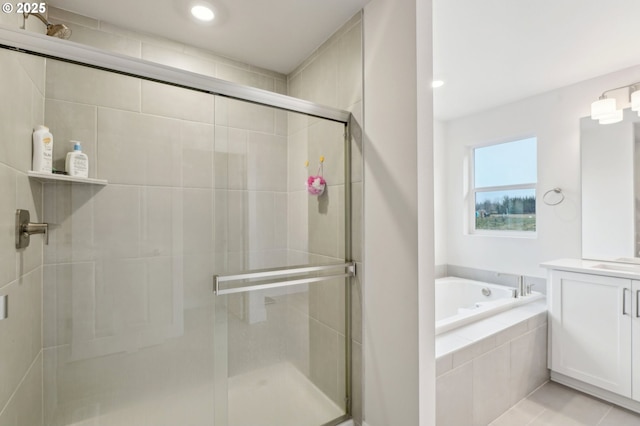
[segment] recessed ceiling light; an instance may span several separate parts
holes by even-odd
[[[201,5],[191,7],[191,14],[197,19],[203,21],[212,21],[215,17],[214,12],[209,8],[205,6]]]
[[[438,88],[444,85],[444,81],[440,80],[434,80],[432,83],[432,88]]]

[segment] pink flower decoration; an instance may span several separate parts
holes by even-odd
[[[322,176],[309,176],[306,183],[306,187],[309,194],[317,196],[321,195],[324,191],[326,184],[326,182]]]

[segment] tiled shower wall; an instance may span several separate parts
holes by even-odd
[[[344,176],[342,168],[344,157],[343,129],[312,119],[303,121],[291,116],[289,122],[289,212],[289,246],[300,256],[308,256],[311,261],[322,262],[341,261],[344,257],[344,229],[341,212],[344,208]],[[352,218],[352,255],[359,272],[352,286],[352,317],[353,381],[352,412],[357,425],[362,421],[361,351],[362,337],[362,316],[361,297],[363,285],[362,242],[362,145],[358,130],[362,115],[362,16],[358,14],[351,19],[294,71],[288,77],[288,95],[350,111],[354,114],[351,142]],[[330,285],[311,287],[310,305],[316,308],[309,311],[310,337],[317,358],[309,360],[311,377],[317,385],[338,402],[342,396],[342,357],[344,353],[344,317],[339,315],[344,305],[344,280],[338,280]],[[304,183],[309,174],[317,174],[320,156],[324,156],[324,175],[328,186],[321,197],[311,197],[305,192]],[[308,159],[308,169],[303,166]]]
[[[43,122],[44,110],[44,59],[0,50],[0,90],[3,100],[0,105],[0,198],[0,295],[9,295],[9,317],[0,323],[0,426],[36,426],[42,424],[42,319],[41,315],[42,293],[42,253],[43,237],[32,236],[30,247],[16,251],[14,225],[16,208],[30,210],[32,223],[42,220],[42,184],[29,179],[25,173],[31,168],[31,135],[34,125]],[[0,23],[5,23],[6,17],[0,16]]]
[[[84,416],[107,415],[112,423],[123,405],[135,405],[148,398],[179,399],[198,389],[199,399],[208,394],[213,402],[213,336],[211,276],[215,273],[281,265],[286,256],[286,210],[277,211],[286,199],[286,114],[276,110],[55,61],[48,60],[45,116],[61,145],[69,139],[82,140],[93,175],[109,181],[108,187],[46,183],[44,193],[44,220],[55,225],[45,254],[44,314],[45,418],[52,424],[67,424]],[[202,424],[212,417],[212,404],[172,406],[163,418],[186,418],[199,410]],[[55,164],[62,163],[64,147],[55,150]],[[86,412],[87,401],[97,407],[95,412]],[[173,366],[162,375],[163,365]],[[267,172],[259,164],[271,165]]]

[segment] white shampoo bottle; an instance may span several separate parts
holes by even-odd
[[[82,153],[81,148],[81,143],[78,141],[71,141],[74,145],[74,150],[67,153],[65,165],[65,170],[69,176],[87,178],[88,176],[89,165],[88,158],[86,154]]]
[[[52,173],[53,143],[53,138],[47,127],[43,125],[39,125],[34,129],[33,136],[33,151],[32,170],[36,172],[45,173]]]

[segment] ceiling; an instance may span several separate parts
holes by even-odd
[[[49,5],[114,24],[125,28],[161,36],[208,50],[239,61],[286,74],[290,72],[368,2],[368,0],[148,0],[48,0]],[[189,13],[192,5],[202,3],[209,4],[216,13],[216,18],[210,25],[197,22]]]
[[[445,80],[445,85],[434,91],[434,109],[437,120],[447,120],[464,116],[635,65],[640,63],[640,0],[481,0],[433,0],[434,78]],[[253,65],[288,74],[370,0],[172,0],[49,0],[50,5],[139,31],[159,35],[208,50]],[[197,23],[188,12],[195,1],[211,3],[217,16],[212,25]]]
[[[445,81],[445,85],[434,90],[434,111],[437,119],[444,120],[460,117],[525,98],[635,65],[640,64],[640,0],[481,0],[434,0],[434,77]]]

